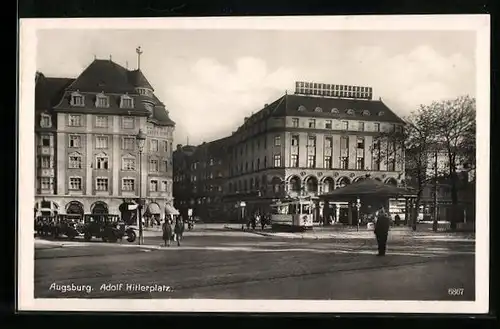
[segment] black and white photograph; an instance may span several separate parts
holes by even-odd
[[[220,312],[409,313],[484,313],[488,311],[489,273],[489,215],[490,21],[488,15],[435,15],[427,16],[357,16],[124,19],[20,19],[19,120],[18,293],[20,310]]]

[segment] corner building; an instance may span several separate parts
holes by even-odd
[[[297,89],[294,95],[286,94],[244,120],[243,124],[232,135],[232,150],[230,162],[230,179],[226,182],[227,200],[234,201],[246,201],[250,212],[257,209],[264,210],[274,199],[286,197],[315,196],[322,194],[364,178],[368,175],[388,184],[401,185],[404,179],[404,151],[402,147],[388,142],[384,143],[376,142],[374,137],[383,132],[403,129],[404,121],[400,118],[380,100],[371,100],[371,88],[366,87],[366,99],[354,98],[355,94],[339,92],[340,97],[327,97],[321,88],[303,91],[303,83],[297,83]],[[337,219],[350,217],[348,209],[349,205],[340,203],[333,206]],[[347,88],[362,88],[358,87],[343,86]],[[391,148],[390,152],[386,152],[386,148]]]
[[[95,59],[76,79],[47,77],[38,72],[36,76],[35,105],[35,160],[35,215],[49,211],[60,214],[71,213],[100,213],[119,214],[126,209],[122,205],[136,203],[141,188],[145,207],[145,217],[161,217],[167,204],[172,203],[172,146],[175,123],[171,120],[165,106],[156,96],[153,88],[140,70],[129,70],[109,60]],[[135,137],[141,128],[148,135],[142,154],[142,171],[140,172],[139,154]],[[142,175],[142,185],[139,187],[139,175]]]

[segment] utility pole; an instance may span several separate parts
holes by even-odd
[[[438,212],[438,202],[437,198],[438,192],[438,154],[437,147],[435,148],[434,161],[434,202],[433,227],[433,231],[437,233],[438,225],[438,218],[437,220]]]

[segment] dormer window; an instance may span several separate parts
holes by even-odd
[[[346,112],[348,115],[354,115],[355,113],[353,109],[347,109]]]
[[[134,106],[133,102],[133,98],[127,95],[123,95],[121,98],[121,102],[120,107],[123,108],[133,108]]]
[[[301,104],[298,108],[299,113],[300,112],[302,112],[306,111],[306,107],[302,105]]]
[[[105,108],[109,107],[109,97],[101,93],[102,94],[98,94],[96,98],[96,103],[95,105],[96,107]]]
[[[40,123],[40,127],[43,128],[48,128],[52,127],[52,123],[51,116],[48,114],[43,113],[41,114]]]
[[[336,108],[332,108],[331,110],[331,114],[332,113],[338,114],[339,112],[340,111]]]
[[[369,116],[370,114],[371,113],[367,110],[365,110],[361,113],[365,116]]]
[[[145,88],[137,88],[137,91],[139,95],[149,96],[151,95],[151,91],[149,89]]]
[[[84,96],[77,92],[75,92],[71,94],[71,98],[70,102],[71,106],[84,106]]]
[[[378,112],[379,117],[380,116],[382,116],[386,113],[383,111],[382,111]]]

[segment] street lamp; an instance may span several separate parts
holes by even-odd
[[[138,208],[139,212],[139,238],[138,243],[140,246],[143,242],[143,235],[142,212],[142,154],[144,147],[146,138],[146,134],[144,133],[142,129],[141,128],[136,136],[136,140],[138,148],[139,154],[139,204]]]

